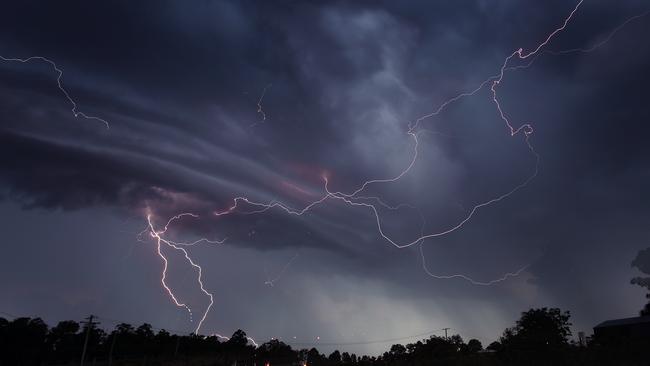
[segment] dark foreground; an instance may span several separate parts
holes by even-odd
[[[362,356],[336,351],[327,356],[315,349],[296,349],[278,340],[271,340],[257,347],[250,344],[244,332],[239,330],[228,340],[197,335],[175,335],[162,329],[155,332],[150,325],[144,324],[136,328],[128,324],[119,324],[108,334],[93,322],[63,321],[51,329],[40,318],[17,318],[11,321],[0,317],[0,365],[112,365],[117,366],[142,365],[209,365],[278,366],[283,365],[308,366],[404,366],[437,365],[650,365],[650,336],[620,332],[599,333],[577,342],[571,340],[570,314],[558,309],[530,309],[523,314],[514,327],[506,329],[498,342],[494,342],[486,348],[476,338],[465,342],[458,334],[447,338],[435,336],[405,345],[397,344],[391,346],[379,357]]]

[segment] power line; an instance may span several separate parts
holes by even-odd
[[[179,335],[188,335],[193,334],[193,332],[185,330],[177,330],[155,326],[149,323],[145,323],[150,325],[152,329],[160,331],[163,330]],[[96,318],[106,321],[111,324],[117,325],[122,323],[127,324],[131,324],[130,322],[122,320],[113,319],[101,316],[96,316]]]
[[[421,333],[406,336],[366,341],[336,342],[294,342],[290,340],[284,341],[287,344],[298,346],[337,346],[360,345],[378,344],[406,340],[419,337],[424,337],[433,335],[438,332],[444,331],[445,327],[436,329]],[[194,332],[183,331],[159,327],[148,324],[155,330],[165,330],[177,335],[189,335]],[[115,325],[123,323],[129,324],[131,323],[127,321],[109,318],[102,316],[94,316],[95,319],[99,319]],[[19,316],[0,311],[0,314],[5,314],[15,318]],[[448,330],[454,328],[447,328]]]
[[[488,342],[494,340],[494,338],[490,338],[482,336],[479,336],[465,332],[463,330],[456,328],[451,328],[449,329],[455,330],[459,334],[463,333],[466,337],[471,338],[469,339],[473,338],[481,340]]]
[[[81,366],[84,366],[85,358],[88,344],[89,338],[91,332],[94,328],[94,326],[99,324],[99,322],[96,322],[92,320],[96,318],[94,315],[90,315],[86,320],[87,321],[81,323],[86,325],[86,332],[81,359]]]
[[[413,338],[433,335],[437,332],[444,330],[444,328],[434,330],[423,333],[408,336],[393,338],[377,340],[367,341],[345,342],[341,343],[327,342],[314,342],[310,343],[298,342],[287,342],[295,345],[324,345],[329,346],[352,345],[364,345],[371,344],[386,343],[396,341],[409,339]]]
[[[385,343],[409,339],[419,337],[429,336],[444,330],[443,328],[433,330],[417,334],[400,337],[367,341],[338,342],[294,342],[290,340],[282,341],[288,344],[300,346],[332,346],[355,345],[361,345]],[[175,330],[167,328],[157,327],[147,323],[155,330],[164,330],[172,332],[179,335],[186,335],[193,334],[193,332]],[[130,323],[126,321],[108,318],[101,316],[97,316],[98,319],[105,320],[113,324]],[[274,339],[279,339],[278,337],[274,337]],[[446,329],[452,329],[451,327]]]
[[[15,319],[15,318],[19,318],[19,316],[17,316],[17,315],[2,311],[0,311],[0,314],[6,315]]]

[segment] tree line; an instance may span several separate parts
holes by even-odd
[[[650,357],[650,343],[632,349],[593,338],[583,343],[571,341],[570,313],[556,308],[538,308],[524,312],[514,326],[505,330],[499,340],[488,345],[485,349],[479,340],[471,339],[466,342],[458,334],[447,337],[434,336],[404,345],[396,343],[380,356],[359,356],[337,350],[326,356],[315,349],[295,349],[280,340],[273,339],[256,347],[250,344],[244,331],[238,329],[228,340],[214,336],[172,334],[163,329],[155,332],[151,325],[145,323],[137,327],[124,323],[118,324],[109,334],[91,322],[62,321],[51,328],[39,318],[18,318],[11,320],[0,318],[0,365],[16,366],[80,364],[84,344],[86,349],[85,360],[87,365],[151,365],[280,366],[284,365],[307,366],[408,366],[443,365],[548,365],[648,364]]]
[[[557,308],[538,308],[523,312],[514,326],[504,330],[498,341],[493,342],[484,349],[480,341],[475,338],[465,342],[459,334],[446,337],[434,336],[404,345],[396,343],[379,356],[359,356],[337,350],[328,355],[322,354],[316,349],[295,349],[280,340],[273,339],[256,347],[250,344],[244,331],[238,330],[228,339],[212,336],[171,334],[163,328],[155,332],[153,327],[146,323],[137,327],[121,322],[109,333],[96,326],[91,317],[88,322],[62,321],[51,328],[40,318],[21,317],[10,320],[0,317],[0,366],[66,365],[77,364],[120,366],[134,365],[259,366],[390,366],[467,365],[650,365],[650,339],[615,338],[600,336],[572,341],[570,314]],[[639,252],[630,265],[646,275],[650,275],[650,247]],[[646,296],[650,300],[650,277],[634,277],[630,282],[649,291]],[[638,314],[650,317],[650,301]]]

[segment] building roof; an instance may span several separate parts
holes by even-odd
[[[637,317],[608,320],[603,322],[594,327],[595,328],[614,327],[645,323],[650,323],[650,316],[644,316],[640,317]]]

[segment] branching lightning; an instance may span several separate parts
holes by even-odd
[[[0,55],[0,60],[7,62],[13,62],[28,63],[32,61],[40,61],[49,64],[57,74],[57,84],[58,88],[72,106],[71,111],[74,117],[76,118],[80,117],[89,120],[94,120],[103,124],[108,130],[110,127],[109,122],[102,118],[86,114],[78,110],[77,104],[66,89],[63,86],[62,80],[63,76],[63,71],[54,61],[42,56],[34,56],[22,59],[20,58],[8,58]]]
[[[212,333],[211,335],[227,341],[230,340],[230,337],[224,336],[220,334],[216,333]],[[252,337],[248,336],[246,337],[249,342],[251,342],[252,345],[256,347],[259,347],[259,345]]]
[[[480,209],[502,201],[526,187],[538,175],[540,158],[530,140],[534,130],[531,123],[525,122],[517,126],[510,120],[502,105],[498,90],[505,77],[507,71],[529,68],[541,55],[563,55],[581,52],[588,53],[596,50],[608,42],[622,29],[631,22],[649,15],[650,11],[629,18],[610,32],[600,41],[588,47],[556,51],[545,49],[555,36],[565,29],[585,0],[579,0],[560,26],[556,28],[532,49],[526,52],[522,47],[513,52],[504,59],[497,74],[490,76],[473,89],[461,93],[443,102],[431,112],[416,119],[408,124],[406,133],[413,141],[412,155],[407,165],[399,173],[392,177],[366,180],[349,193],[329,190],[330,181],[327,175],[322,176],[324,192],[319,198],[300,209],[291,207],[281,202],[273,201],[267,203],[257,202],[243,196],[232,198],[232,205],[226,209],[213,211],[213,216],[224,216],[232,214],[252,215],[264,213],[272,209],[279,209],[290,215],[301,216],[329,200],[341,201],[351,207],[367,209],[374,215],[378,234],[387,242],[397,248],[402,249],[420,244],[419,249],[423,269],[426,274],[437,279],[462,279],[474,285],[489,286],[519,275],[530,266],[526,265],[514,272],[505,273],[502,277],[488,281],[478,281],[464,274],[438,275],[431,272],[427,266],[423,246],[425,240],[447,235],[460,229],[471,220]],[[407,208],[419,211],[417,207],[405,204],[391,205],[383,201],[381,197],[361,195],[371,185],[396,183],[409,173],[416,164],[419,156],[419,134],[427,131],[420,128],[425,120],[438,116],[450,105],[464,98],[474,96],[489,84],[491,97],[499,117],[506,127],[511,137],[522,135],[524,141],[535,162],[530,174],[517,185],[504,191],[499,195],[476,204],[457,222],[444,230],[426,233],[422,230],[416,238],[403,241],[399,241],[387,234],[382,225],[380,209],[397,210]],[[140,241],[145,233],[155,242],[156,252],[163,264],[160,282],[174,304],[187,311],[192,321],[194,316],[192,308],[185,302],[181,301],[167,282],[169,263],[169,251],[181,253],[184,259],[196,272],[196,279],[201,293],[205,295],[210,302],[202,313],[193,332],[198,333],[214,304],[214,295],[205,288],[203,281],[203,269],[190,255],[187,248],[202,244],[211,245],[223,244],[226,239],[214,240],[203,238],[188,242],[177,242],[166,237],[169,227],[175,222],[184,218],[200,218],[195,214],[187,212],[178,214],[169,219],[161,230],[155,228],[153,214],[149,212],[147,216],[147,228],[138,236]],[[42,56],[34,56],[26,58],[16,58],[0,56],[0,61],[21,63],[40,62],[48,64],[57,74],[57,87],[71,106],[71,111],[74,117],[101,122],[108,130],[111,126],[107,120],[80,111],[76,102],[63,85],[63,70],[52,60]],[[262,104],[270,83],[263,90],[257,102],[257,112],[262,118],[251,126],[265,122],[267,117]],[[296,258],[296,253],[274,278],[268,277],[265,284],[272,286],[282,275]],[[512,60],[529,61],[519,65],[511,65]],[[216,337],[228,340],[228,337],[213,332]],[[253,345],[258,346],[257,342],[252,338],[247,338]],[[240,209],[243,205],[250,210]],[[420,214],[424,225],[424,217]]]
[[[273,84],[269,84],[264,87],[259,99],[258,98],[257,105],[257,110],[256,112],[261,115],[262,119],[250,125],[251,128],[256,126],[257,125],[266,121],[267,117],[266,113],[263,109],[262,103],[265,96],[268,88],[270,88]]]
[[[195,329],[195,333],[198,333],[210,310],[214,303],[213,294],[206,290],[203,283],[202,278],[203,271],[201,266],[196,263],[189,255],[187,251],[183,246],[192,246],[204,242],[214,244],[222,244],[225,240],[216,240],[200,239],[196,241],[187,243],[180,243],[169,240],[163,237],[172,223],[184,217],[198,218],[199,216],[192,213],[181,213],[169,219],[162,230],[158,231],[153,226],[151,213],[147,215],[148,231],[150,236],[155,239],[156,243],[157,254],[163,260],[163,268],[161,280],[161,284],[165,289],[176,306],[181,307],[187,310],[192,317],[192,309],[186,304],[180,301],[166,282],[168,264],[168,260],[162,250],[162,244],[181,252],[189,264],[197,270],[197,279],[201,292],[205,294],[209,299],[209,304],[203,313]]]
[[[267,280],[263,283],[266,285],[273,287],[275,282],[277,282],[282,276],[293,262],[299,255],[298,253],[295,253],[291,258],[282,268],[272,279],[267,270],[266,272]]]
[[[562,24],[547,35],[545,39],[528,52],[524,52],[523,48],[518,49],[505,58],[497,74],[489,77],[472,90],[461,93],[443,102],[431,113],[424,115],[409,123],[407,133],[413,140],[413,154],[406,167],[393,177],[372,179],[366,181],[349,193],[329,190],[329,177],[323,174],[324,193],[320,198],[299,209],[291,207],[281,202],[273,201],[268,203],[256,202],[246,197],[240,196],[233,198],[233,204],[227,209],[213,211],[214,216],[224,216],[236,213],[245,215],[258,214],[277,208],[288,214],[300,216],[328,200],[339,200],[352,207],[360,207],[371,211],[375,218],[378,234],[386,241],[395,247],[401,249],[420,244],[419,250],[423,269],[427,275],[439,279],[448,279],[459,278],[478,286],[489,286],[519,275],[530,266],[526,265],[513,272],[505,273],[502,277],[488,281],[478,281],[464,274],[437,275],[428,270],[422,244],[425,240],[447,235],[458,230],[471,220],[480,209],[499,202],[511,196],[528,185],[538,174],[540,157],[529,140],[535,130],[530,123],[524,123],[516,127],[510,120],[504,110],[497,91],[504,78],[507,71],[528,68],[543,54],[560,55],[578,52],[592,52],[606,43],[621,29],[631,21],[646,16],[650,11],[630,18],[616,28],[604,39],[588,48],[577,48],[564,51],[552,51],[544,49],[554,37],[565,29],[585,0],[580,0],[565,19]],[[531,173],[517,185],[497,196],[476,204],[456,224],[438,232],[422,233],[414,239],[400,242],[388,235],[383,228],[379,211],[379,207],[392,210],[396,210],[407,207],[417,209],[405,204],[389,205],[379,197],[361,196],[370,185],[394,183],[409,173],[417,161],[419,144],[418,135],[427,130],[421,130],[420,125],[426,120],[439,115],[451,104],[467,97],[473,96],[490,84],[491,97],[499,117],[505,125],[511,137],[521,134],[526,145],[535,162]],[[156,232],[150,224],[152,235],[158,239],[158,246],[163,243],[180,250],[179,244],[164,240],[159,236],[166,231]],[[263,122],[267,117],[262,108],[262,102],[268,86],[263,91],[257,105],[257,112],[261,114]],[[164,282],[164,272],[162,283],[178,307],[185,305],[178,302]],[[529,59],[528,63],[511,66],[511,61],[515,58],[522,61]],[[245,206],[253,209],[249,210],[239,210],[240,206]],[[272,285],[275,280],[267,280],[267,284]],[[184,251],[186,257],[190,263],[194,264]],[[201,319],[204,320],[209,306]],[[200,289],[204,290],[202,282]]]
[[[262,122],[266,121],[266,114],[264,111],[262,106],[262,102],[266,93],[267,89],[271,87],[271,84],[267,84],[269,85],[265,86],[259,99],[257,103],[257,108],[258,106],[257,113],[258,113],[262,115]]]
[[[511,277],[515,277],[520,275],[523,271],[527,269],[530,265],[526,265],[514,272],[505,273],[502,277],[488,281],[478,281],[468,276],[463,274],[443,275],[438,275],[433,273],[429,270],[427,266],[424,252],[423,245],[419,245],[419,251],[422,263],[422,267],[424,271],[427,275],[436,279],[452,279],[459,278],[469,282],[474,285],[483,286],[489,286],[506,280]]]
[[[419,250],[423,270],[428,276],[438,279],[461,279],[478,286],[490,286],[520,275],[530,266],[526,265],[513,272],[508,272],[498,278],[487,281],[478,281],[464,274],[438,275],[431,272],[427,266],[423,246],[425,240],[447,235],[460,229],[473,218],[480,209],[502,201],[524,188],[538,175],[540,156],[534,148],[530,140],[534,130],[530,123],[523,123],[517,127],[511,122],[503,108],[497,91],[504,78],[507,71],[528,68],[543,54],[562,55],[580,52],[592,52],[607,43],[613,36],[630,22],[648,15],[650,11],[630,18],[614,29],[601,41],[587,48],[577,48],[561,51],[553,51],[544,49],[555,36],[565,29],[585,0],[580,0],[565,19],[561,25],[548,34],[544,40],[527,53],[521,47],[505,58],[497,74],[489,77],[472,90],[461,93],[443,102],[431,113],[424,115],[409,123],[407,133],[413,140],[413,153],[408,165],[394,177],[371,179],[366,181],[349,193],[329,190],[329,177],[323,174],[324,193],[320,198],[299,209],[291,207],[281,202],[273,201],[268,203],[256,202],[246,197],[240,196],[233,198],[233,204],[227,209],[213,211],[214,216],[224,216],[236,213],[245,215],[258,214],[277,208],[288,214],[300,216],[330,199],[340,201],[352,207],[360,207],[371,211],[375,218],[377,232],[386,241],[400,250],[420,243]],[[394,183],[409,173],[417,161],[419,144],[418,135],[427,130],[421,130],[420,125],[426,120],[439,115],[451,104],[467,97],[473,96],[490,84],[491,97],[499,117],[505,125],[511,137],[521,134],[526,145],[535,162],[531,173],[517,185],[497,196],[476,204],[455,224],[441,231],[426,233],[422,232],[415,239],[399,242],[384,232],[378,207],[393,210],[405,208],[418,209],[407,204],[389,205],[379,197],[361,195],[370,185]],[[210,303],[203,315],[196,329],[197,333],[213,303],[213,295],[206,291],[201,280],[201,267],[191,260],[187,252],[180,246],[198,244],[202,242],[213,243],[222,243],[203,239],[190,243],[176,243],[162,238],[169,224],[174,220],[188,214],[182,214],[171,219],[162,231],[156,232],[148,215],[149,228],[152,237],[156,238],[158,253],[163,260],[164,266],[161,282],[176,305],[191,310],[183,303],[179,302],[165,282],[167,265],[167,260],[160,249],[162,243],[176,250],[181,250],[189,263],[198,270],[198,281],[201,289],[210,299]],[[267,119],[262,107],[262,102],[269,84],[263,91],[257,103],[257,113],[262,114],[262,122]],[[296,257],[296,254],[285,266],[276,278],[267,280],[265,284],[272,286]],[[509,65],[513,59],[530,61],[520,65]],[[253,210],[239,210],[244,205]],[[220,338],[229,339],[223,335],[214,334]],[[253,339],[248,338],[252,343],[258,345]]]
[[[234,212],[238,208],[239,201],[255,206],[262,208],[254,213],[263,212],[277,206],[289,214],[301,215],[329,198],[340,200],[353,207],[364,207],[371,210],[375,217],[378,232],[382,238],[394,246],[401,249],[415,245],[424,240],[449,234],[463,227],[475,214],[480,209],[503,200],[525,187],[537,176],[540,157],[529,140],[534,131],[531,124],[527,123],[515,128],[504,112],[497,94],[497,86],[502,82],[506,72],[509,68],[509,63],[516,55],[521,61],[535,55],[548,44],[555,35],[564,30],[572,18],[584,1],[580,0],[563,22],[561,26],[555,29],[540,43],[531,51],[525,54],[522,47],[505,58],[498,75],[490,77],[472,91],[462,93],[444,102],[433,112],[417,119],[414,123],[410,124],[407,134],[413,138],[413,154],[408,165],[394,177],[388,178],[371,179],[364,182],[355,190],[350,193],[346,193],[329,190],[329,180],[327,176],[323,175],[324,186],[326,194],[320,199],[311,203],[300,210],[294,209],[278,202],[264,203],[254,202],[245,197],[237,197],[233,199],[234,203],[228,210],[215,212],[215,215],[220,216]],[[393,183],[398,181],[410,171],[417,161],[419,141],[417,128],[423,120],[433,117],[441,113],[450,104],[461,99],[475,94],[490,82],[493,101],[500,117],[513,137],[522,132],[524,136],[524,140],[529,150],[535,159],[535,166],[532,173],[518,185],[498,196],[477,204],[471,209],[467,215],[456,224],[444,230],[422,235],[410,241],[399,242],[387,235],[382,226],[379,212],[376,205],[368,202],[360,202],[356,197],[370,185],[384,183]]]

